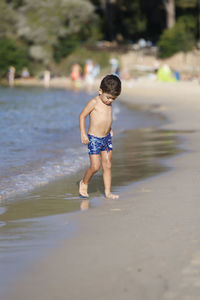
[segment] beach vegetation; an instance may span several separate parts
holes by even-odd
[[[189,8],[196,8],[198,4],[198,0],[176,0],[176,6],[179,7],[188,9]]]
[[[84,48],[86,46],[90,46],[94,45],[96,41],[101,39],[102,35],[99,30],[97,26],[90,26],[90,24],[87,24],[86,26],[82,28],[79,32],[71,34],[67,34],[65,37],[59,39],[58,43],[55,45],[54,50],[54,58],[56,62],[59,62],[64,58],[68,56],[80,48]]]
[[[2,64],[7,61],[10,65],[10,59],[4,50],[5,44],[15,46],[18,54],[25,51],[24,59],[29,60],[29,64],[32,74],[36,74],[39,69],[49,68],[51,69],[57,65],[60,66],[64,62],[80,61],[81,65],[88,58],[92,58],[104,68],[106,61],[109,65],[109,58],[111,51],[117,51],[121,53],[127,49],[135,50],[134,45],[139,45],[138,41],[143,40],[150,42],[148,45],[158,46],[160,57],[168,57],[180,51],[186,52],[191,50],[200,38],[200,5],[198,0],[135,0],[133,1],[125,0],[20,0],[0,0],[0,36],[2,48],[1,55],[5,55],[5,59],[1,56]],[[4,68],[0,72],[4,74]],[[16,69],[20,68],[16,65]]]
[[[29,62],[28,61],[28,56],[26,51],[23,47],[19,46],[17,46],[15,42],[10,39],[4,38],[6,39],[0,39],[0,77],[2,77],[7,75],[9,66],[14,66],[16,70],[16,75],[20,74],[23,67],[28,66]]]
[[[81,67],[83,71],[84,67],[84,66],[89,57],[94,63],[98,63],[100,66],[101,73],[108,73],[110,69],[110,65],[109,63],[110,57],[110,53],[107,51],[95,50],[95,51],[89,48],[90,47],[81,46],[83,47],[78,47],[69,55],[61,60],[60,62],[53,66],[53,69],[55,73],[55,75],[59,75],[64,74],[70,75],[71,71],[71,68],[74,63],[78,63]]]
[[[6,0],[6,2],[12,4],[14,8],[17,8],[23,5],[24,4],[24,0]]]
[[[62,41],[67,40],[69,36],[76,35],[82,31],[84,31],[84,28],[95,26],[95,22],[96,18],[92,4],[87,0],[83,1],[79,0],[71,0],[67,1],[63,0],[58,0],[54,1],[50,0],[42,0],[44,1],[36,0],[35,1],[29,0],[24,0],[24,4],[18,9],[17,33],[19,37],[25,39],[30,45],[30,55],[34,60],[39,60],[48,66],[52,61],[54,54],[54,48],[58,49],[61,41],[61,49],[60,54],[62,57],[63,49]],[[71,38],[71,46],[74,40]],[[59,57],[58,53],[56,57]]]
[[[145,34],[146,26],[147,26],[145,13],[142,9],[142,0],[136,0],[132,1],[126,0],[111,0],[107,1],[97,0],[90,0],[94,5],[96,9],[96,13],[100,16],[102,21],[100,22],[101,30],[104,35],[104,39],[111,41],[115,40],[119,43],[122,43],[134,38],[137,38],[143,34]]]
[[[16,35],[15,28],[17,18],[16,13],[11,4],[8,4],[5,0],[1,0],[0,3],[0,38],[10,37],[15,38]]]
[[[160,49],[159,56],[162,58],[170,57],[176,53],[181,51],[186,52],[192,50],[195,44],[195,30],[196,26],[194,18],[189,16],[183,16],[178,19],[178,20],[174,27],[170,29],[165,30],[161,36],[158,44]]]

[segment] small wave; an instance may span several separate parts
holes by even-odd
[[[4,207],[0,207],[0,215],[4,214],[5,213],[7,209]]]
[[[0,221],[0,227],[4,227],[6,224],[6,222]]]
[[[40,166],[35,170],[21,174],[16,175],[8,178],[2,178],[0,186],[1,191],[0,196],[1,199],[5,199],[15,195],[27,192],[37,187],[42,186],[60,177],[65,176],[69,176],[73,174],[83,167],[88,163],[88,159],[87,152],[85,147],[79,147],[75,149],[70,149],[66,150],[65,155],[60,158],[53,161],[49,161],[44,164]]]

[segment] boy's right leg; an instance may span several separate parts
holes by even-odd
[[[92,154],[94,155],[90,155],[90,166],[86,171],[84,176],[79,185],[79,194],[84,197],[88,197],[88,185],[92,176],[99,170],[100,166],[100,155]]]
[[[111,168],[112,155],[112,151],[106,152],[108,151],[102,151],[101,154],[102,162],[103,176],[105,191],[105,195],[107,199],[118,199],[119,197],[118,195],[114,194],[111,193],[111,183],[112,179]]]

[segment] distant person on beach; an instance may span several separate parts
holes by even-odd
[[[14,85],[15,78],[15,74],[16,70],[14,66],[10,66],[8,72],[8,80],[9,86],[13,87]]]
[[[112,149],[112,140],[113,132],[111,128],[112,120],[112,104],[115,100],[121,93],[121,82],[118,76],[114,75],[107,75],[102,79],[99,90],[99,95],[91,99],[84,108],[81,113],[79,118],[80,126],[81,138],[81,142],[88,145],[88,149],[90,158],[90,166],[85,173],[83,178],[79,184],[79,193],[81,197],[85,198],[89,197],[88,194],[88,185],[93,175],[98,171],[100,167],[100,163],[102,163],[103,174],[103,178],[106,198],[113,199],[117,199],[119,196],[111,193],[111,171]],[[88,135],[86,132],[85,125],[85,119],[89,114],[90,122],[88,131]]]
[[[79,86],[76,84],[80,81],[81,75],[81,66],[77,63],[76,63],[72,65],[71,72],[70,76],[71,76],[72,83],[72,87],[75,89]]]
[[[47,89],[50,85],[51,74],[49,70],[48,69],[44,71],[44,85]]]
[[[22,70],[21,77],[25,79],[30,77],[30,74],[27,67],[24,67]]]
[[[116,75],[120,77],[120,73],[119,64],[118,60],[115,58],[111,58],[109,62],[110,62],[111,66],[111,73]]]
[[[89,90],[90,91],[92,86],[94,82],[94,65],[92,60],[90,59],[88,59],[85,64],[84,69],[84,78],[87,90]]]
[[[94,63],[92,72],[93,76],[94,79],[98,77],[100,73],[100,65],[98,63]]]

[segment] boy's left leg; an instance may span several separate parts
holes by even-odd
[[[81,197],[85,198],[89,197],[87,190],[88,190],[88,185],[92,176],[99,170],[100,166],[100,154],[96,154],[92,155],[88,155],[90,156],[90,167],[87,169],[83,178],[84,179],[80,181],[79,186],[79,193]]]
[[[117,199],[120,197],[117,195],[115,195],[111,193],[111,186],[112,176],[111,171],[112,151],[102,151],[101,154],[102,161],[103,177],[105,192],[105,193],[106,198],[113,199]]]

